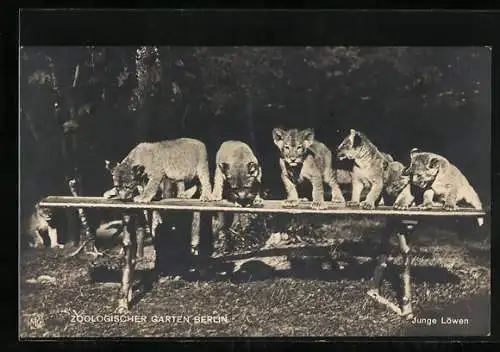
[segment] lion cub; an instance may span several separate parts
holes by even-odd
[[[351,173],[352,190],[351,199],[348,203],[349,206],[359,206],[365,209],[373,209],[384,194],[388,198],[395,199],[399,193],[405,189],[409,182],[408,177],[401,174],[404,167],[401,163],[395,162],[390,155],[382,152],[361,132],[351,129],[349,134],[341,143],[337,149],[337,157],[339,160],[346,159],[354,160],[355,164]],[[365,188],[369,190],[364,201],[360,202],[361,194]]]
[[[168,140],[152,143],[140,143],[119,163],[111,167],[109,162],[105,163],[113,178],[113,182],[120,199],[127,200],[132,199],[137,202],[149,202],[154,198],[158,191],[162,182],[166,179],[170,182],[167,184],[175,183],[179,185],[185,181],[189,182],[198,177],[201,188],[200,200],[205,201],[211,200],[212,188],[210,182],[207,151],[204,143],[198,140],[189,138],[181,138],[173,140]]]
[[[394,208],[398,209],[410,207],[414,202],[414,198],[411,192],[410,177],[403,174],[405,167],[401,162],[393,161],[388,163],[388,164],[384,171],[384,188],[382,192],[382,199],[379,205],[393,205]]]
[[[476,192],[461,171],[444,157],[437,154],[427,152],[423,152],[414,147],[410,152],[410,165],[402,172],[411,178],[411,183],[424,191],[423,196],[423,202],[419,207],[422,209],[429,209],[433,207],[435,202],[442,204],[444,210],[453,210],[457,208],[457,203],[463,201],[469,204],[474,208],[479,210],[482,209],[482,204]]]
[[[240,141],[227,141],[222,143],[216,155],[216,168],[214,177],[213,200],[220,200],[225,198],[239,206],[244,206],[261,203],[260,193],[261,189],[262,170],[257,159],[252,150],[248,145]],[[227,193],[223,195],[224,189],[226,185]]]
[[[42,208],[37,204],[36,204],[33,212],[29,218],[24,221],[23,228],[23,234],[28,235],[30,239],[29,246],[35,248],[41,248],[45,246],[42,234],[47,233],[50,243],[50,248],[62,248],[65,246],[58,243],[58,234],[57,229],[51,226],[50,224],[52,220],[52,211],[47,208]]]
[[[285,130],[278,128],[274,128],[272,132],[274,142],[281,154],[280,161],[281,177],[285,187],[287,195],[286,205],[291,206],[296,206],[299,199],[296,184],[301,183],[307,178],[312,184],[312,193],[313,207],[318,209],[325,208],[326,204],[324,198],[324,183],[326,183],[331,187],[332,193],[332,202],[343,204],[346,203],[335,177],[332,167],[332,153],[324,144],[316,140],[313,129],[308,129],[300,130],[295,129]]]
[[[258,206],[262,204],[261,191],[262,173],[262,169],[258,161],[251,148],[243,142],[230,140],[222,143],[216,155],[216,166],[214,178],[213,199],[218,200],[226,199],[238,206],[242,207],[251,206]],[[230,249],[227,232],[234,232],[234,229],[239,222],[239,214],[235,213],[231,213],[218,212],[216,222],[213,223],[214,231],[218,236],[214,244],[214,249],[223,253],[228,252]]]

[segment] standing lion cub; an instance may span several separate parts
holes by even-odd
[[[149,202],[155,197],[163,182],[167,181],[165,185],[170,185],[174,183],[181,186],[179,192],[184,192],[183,181],[189,182],[198,177],[201,188],[200,200],[205,201],[212,200],[212,189],[210,181],[207,150],[205,144],[198,140],[190,138],[180,138],[152,143],[140,143],[119,163],[112,167],[109,162],[106,163],[113,178],[113,182],[120,199],[128,200],[132,198],[137,202]]]
[[[362,133],[350,128],[350,133],[340,144],[337,149],[337,158],[341,160],[344,159],[349,159],[355,162],[352,172],[352,189],[351,200],[347,205],[354,206],[359,206],[364,209],[373,209],[384,195],[388,198],[396,198],[399,193],[404,191],[405,195],[408,191],[408,177],[401,174],[404,167],[401,163],[394,161],[391,155],[382,152]],[[364,201],[360,201],[361,195],[364,188],[369,190]]]
[[[312,193],[313,207],[319,209],[326,207],[324,196],[324,183],[326,183],[331,187],[332,193],[332,202],[342,204],[346,203],[336,179],[332,167],[332,153],[324,144],[316,140],[314,131],[310,129],[299,130],[295,129],[285,130],[276,127],[272,132],[274,142],[281,154],[280,159],[281,177],[285,187],[287,195],[286,205],[291,206],[297,206],[299,198],[296,185],[307,179],[312,183]]]

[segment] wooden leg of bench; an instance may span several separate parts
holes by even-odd
[[[414,229],[415,224],[409,223],[405,223],[406,231],[403,233],[398,233],[399,247],[402,256],[403,262],[403,266],[401,274],[402,287],[401,310],[401,314],[405,316],[411,315],[412,313],[411,295],[410,264],[411,260],[410,255],[410,249],[406,241],[406,236],[408,232]]]
[[[136,233],[137,247],[136,258],[142,258],[144,255],[144,242],[146,234],[146,228],[142,226],[137,228]]]
[[[418,221],[410,220],[401,220],[397,222],[389,221],[390,232],[387,233],[392,234],[396,226],[396,234],[399,244],[399,252],[402,256],[403,260],[403,269],[400,276],[402,284],[402,295],[399,307],[381,296],[379,291],[382,282],[383,274],[388,264],[394,260],[391,254],[390,239],[390,234],[384,242],[384,249],[383,254],[379,256],[377,265],[374,272],[372,288],[367,293],[380,303],[383,304],[400,315],[411,318],[412,314],[411,295],[410,264],[410,250],[407,244],[406,239],[407,235],[416,227]]]
[[[136,248],[135,237],[134,239],[135,232],[130,225],[131,215],[124,215],[123,218],[123,240],[122,238],[123,258],[122,281],[118,305],[118,311],[126,311],[129,309],[129,305],[132,299],[132,288],[134,272]]]
[[[197,257],[200,253],[200,243],[201,221],[201,212],[193,212],[192,228],[191,241],[191,254]]]

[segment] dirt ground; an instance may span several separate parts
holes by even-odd
[[[274,241],[269,240],[270,233],[262,235],[250,246],[251,252],[240,249],[230,256],[205,262],[198,271],[180,270],[171,277],[155,278],[153,269],[155,252],[150,244],[145,249],[145,257],[139,262],[134,303],[129,313],[123,315],[115,312],[120,279],[119,262],[111,257],[92,264],[90,256],[82,255],[69,259],[64,257],[72,250],[31,249],[21,253],[20,290],[20,336],[32,338],[55,337],[119,337],[294,336],[348,336],[485,335],[489,334],[490,310],[490,236],[479,236],[461,226],[421,225],[410,238],[412,261],[412,299],[416,320],[404,320],[366,295],[375,264],[374,259],[380,252],[380,233],[384,231],[384,223],[379,221],[344,219],[324,223],[315,227],[308,243],[303,231],[298,239],[291,235],[273,235]],[[395,289],[400,260],[388,268],[381,294],[396,302]]]

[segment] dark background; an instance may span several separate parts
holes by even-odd
[[[318,139],[334,150],[352,127],[362,131],[383,151],[405,164],[409,161],[409,150],[414,147],[443,155],[464,172],[486,206],[490,203],[491,50],[487,47],[324,47],[201,47],[131,46],[123,47],[83,46],[21,47],[20,97],[21,113],[21,188],[23,204],[30,205],[49,194],[68,194],[65,178],[75,164],[82,178],[82,195],[99,196],[112,185],[104,164],[104,159],[121,160],[138,142],[187,137],[198,138],[207,144],[212,169],[216,151],[222,142],[229,139],[243,140],[252,147],[262,164],[264,187],[269,189],[271,198],[283,198],[285,193],[279,175],[278,152],[272,141],[271,131],[273,127],[296,128],[314,128]],[[62,153],[64,138],[62,126],[68,120],[76,121],[77,154],[70,154],[69,166]],[[78,65],[78,76],[75,82],[75,70]]]

